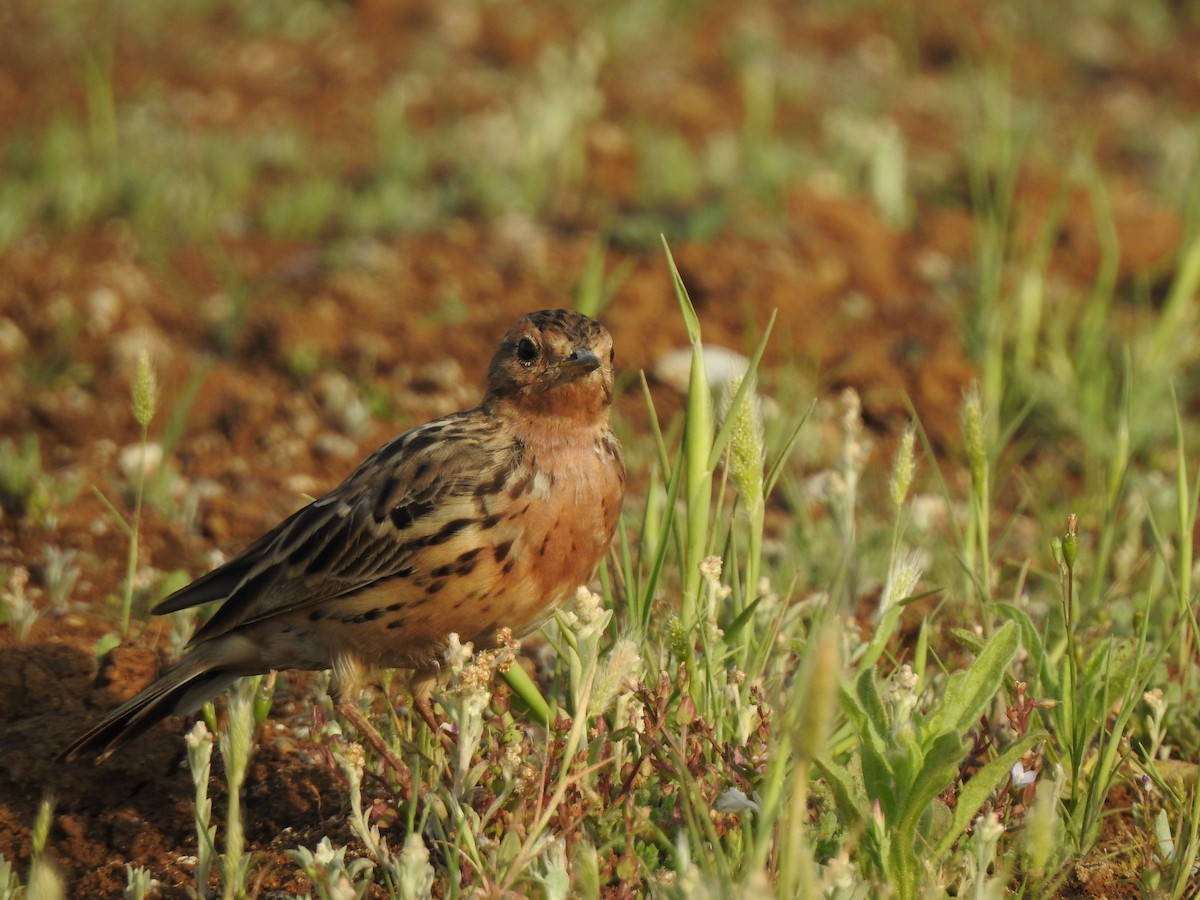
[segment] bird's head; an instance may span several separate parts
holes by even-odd
[[[488,374],[488,386],[485,404],[507,404],[526,414],[537,413],[587,420],[605,415],[612,400],[614,380],[612,335],[596,321],[572,310],[552,309],[527,314],[510,328],[492,360]]]

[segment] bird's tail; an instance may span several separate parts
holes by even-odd
[[[160,678],[110,713],[101,721],[75,740],[58,755],[61,760],[70,761],[88,754],[95,754],[97,762],[101,762],[122,746],[168,716],[190,712],[231,684],[240,674],[215,665],[210,655],[202,652],[193,652],[163,674]]]

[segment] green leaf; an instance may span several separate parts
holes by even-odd
[[[93,648],[93,654],[98,660],[107,655],[113,649],[121,644],[121,636],[115,632],[108,632],[97,640]]]
[[[868,799],[878,801],[887,820],[891,821],[898,813],[898,802],[897,779],[887,758],[881,738],[868,729],[865,734],[860,734],[861,763],[864,783]]]
[[[926,761],[926,756],[916,735],[911,739],[905,742],[903,746],[893,745],[888,756],[894,776],[894,784],[898,807],[906,806],[909,795],[921,774]]]
[[[661,238],[668,263],[674,288],[690,341],[698,351],[700,346],[700,324],[692,302],[677,267],[664,234]]]
[[[839,686],[839,693],[842,710],[858,733],[864,733],[869,727],[867,713],[858,696],[848,685],[845,681],[840,681]]]
[[[1004,675],[1020,647],[1019,629],[1014,622],[1008,621],[992,636],[969,669],[964,674],[962,679],[951,678],[937,713],[929,723],[931,733],[950,731],[961,737],[975,722],[985,710],[1003,681]]]
[[[549,705],[521,665],[514,663],[502,673],[505,680],[515,693],[525,704],[534,718],[544,727],[548,727],[551,723],[551,713]]]
[[[854,829],[863,818],[864,813],[859,794],[855,787],[853,778],[846,768],[825,757],[819,757],[813,760],[813,764],[832,794],[845,826],[848,830]]]
[[[889,723],[875,679],[873,669],[864,669],[856,680],[855,691],[857,699],[867,716],[869,724],[880,737],[887,735],[889,731]]]
[[[949,636],[957,643],[974,653],[978,654],[984,646],[985,642],[982,636],[973,631],[961,628],[949,628]]]
[[[1041,685],[1030,685],[1031,689],[1043,690],[1056,697],[1058,693],[1057,675],[1052,665],[1048,665],[1048,657],[1045,646],[1045,638],[1025,611],[1011,604],[998,602],[994,607],[1001,618],[1016,623],[1021,633],[1021,644],[1028,651],[1031,662],[1026,668],[1037,673]]]
[[[760,604],[763,598],[759,597],[748,605],[724,630],[724,639],[727,645],[731,646],[735,640],[748,623],[752,620],[754,613]]]
[[[895,827],[894,841],[900,841],[911,847],[915,838],[917,824],[928,806],[957,776],[959,764],[966,755],[966,743],[962,736],[947,732],[937,737],[930,747],[921,770],[906,798]]]

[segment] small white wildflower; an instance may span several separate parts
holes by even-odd
[[[1005,830],[996,813],[992,811],[975,819],[972,845],[971,862],[973,870],[969,876],[977,888],[976,896],[991,895],[989,872],[995,860],[997,845]]]
[[[712,584],[719,585],[723,569],[723,561],[721,557],[714,555],[709,555],[704,558],[699,565],[700,571],[703,577]]]
[[[1036,770],[1025,770],[1023,763],[1019,759],[1012,767],[1010,773],[1013,788],[1022,788],[1035,782],[1038,774]]]
[[[211,735],[203,719],[197,721],[185,736],[185,744],[190,749],[197,749],[203,744],[211,741]]]
[[[419,833],[409,832],[399,855],[400,866],[399,879],[399,895],[405,897],[430,897],[434,884],[434,870],[431,864],[428,849]]]
[[[581,623],[586,625],[594,622],[604,615],[603,599],[598,593],[591,591],[586,585],[581,585],[577,588],[574,609],[575,613]]]
[[[522,746],[518,743],[511,743],[506,746],[500,760],[501,769],[506,779],[510,779],[514,778],[523,760]]]
[[[856,870],[851,866],[848,852],[843,850],[825,866],[823,880],[834,889],[833,896],[842,896],[844,891],[852,888],[856,882]],[[831,896],[828,892],[825,896]]]
[[[539,784],[540,778],[540,772],[536,766],[526,762],[517,770],[514,785],[514,794],[519,797],[529,794],[534,787]]]
[[[449,636],[447,646],[443,656],[451,670],[455,672],[461,672],[473,654],[473,644],[469,642],[463,643],[456,632],[452,632]]]
[[[707,586],[712,599],[718,601],[726,599],[732,594],[732,588],[727,585],[723,585],[720,580],[723,569],[723,561],[719,556],[711,555],[702,560],[698,567]],[[709,612],[715,615],[715,608]]]
[[[750,813],[757,814],[761,811],[757,793],[748,796],[742,791],[735,787],[730,787],[719,795],[714,805],[718,812],[735,814],[740,816]]]
[[[1001,837],[1006,829],[1000,822],[996,812],[992,811],[985,815],[977,817],[974,823],[975,834],[986,843],[993,843]]]
[[[314,863],[318,866],[328,868],[335,860],[337,855],[332,845],[330,838],[327,836],[322,838],[313,854]]]
[[[334,750],[334,754],[338,759],[351,784],[355,788],[361,784],[365,763],[365,753],[362,745],[356,742],[351,742]]]
[[[912,693],[915,689],[919,681],[919,677],[913,670],[909,664],[904,664],[896,672],[893,676],[890,688],[893,693]]]
[[[482,695],[485,699],[484,706],[490,693],[490,686],[497,667],[497,653],[493,650],[487,650],[475,655],[467,665],[458,673],[457,686],[461,693],[465,695]]]

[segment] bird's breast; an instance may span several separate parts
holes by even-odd
[[[612,542],[624,493],[624,470],[618,446],[608,433],[590,440],[558,444],[544,451],[531,450],[526,456],[527,472],[514,481],[510,522],[520,530],[512,548],[513,561],[505,604],[508,621],[496,621],[496,627],[510,627],[518,635],[537,627],[582,584],[587,583]]]

